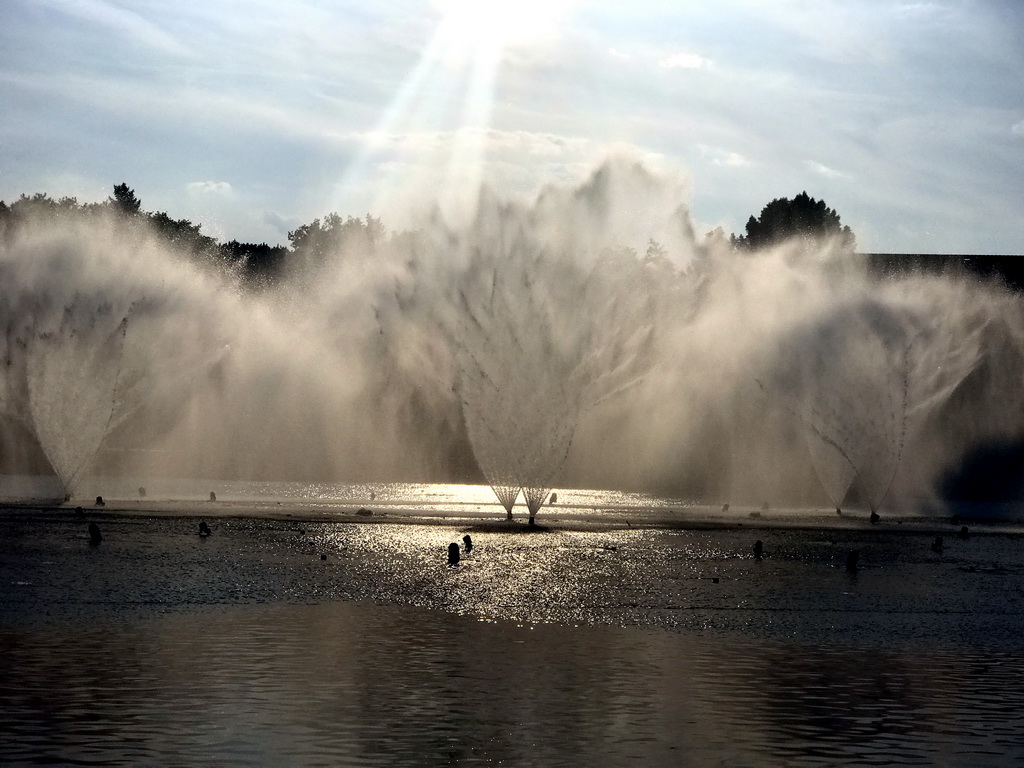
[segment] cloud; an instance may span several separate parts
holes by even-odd
[[[805,165],[814,172],[827,178],[848,178],[848,174],[842,172],[827,166],[819,162],[811,160],[805,161]]]
[[[187,50],[179,41],[158,26],[147,20],[137,13],[119,7],[103,0],[44,0],[45,3],[66,14],[111,30],[128,40],[146,45],[159,50],[178,55],[187,54]]]
[[[777,5],[654,3],[642,15],[611,3],[588,4],[560,44],[518,48],[493,81],[473,80],[471,74],[417,64],[428,51],[438,14],[411,14],[409,2],[325,4],[302,0],[283,14],[274,0],[252,0],[241,15],[217,3],[160,4],[149,0],[15,0],[0,26],[0,82],[0,197],[38,190],[102,200],[124,176],[175,215],[217,216],[234,236],[268,238],[294,224],[261,220],[266,210],[308,221],[329,211],[384,214],[384,200],[413,204],[481,183],[528,195],[543,181],[580,178],[609,140],[621,139],[681,163],[692,158],[702,169],[693,204],[703,221],[727,222],[778,194],[776,187],[799,190],[811,178],[832,184],[858,179],[858,189],[843,190],[860,203],[863,220],[884,215],[871,201],[882,189],[891,193],[890,209],[933,211],[935,194],[953,179],[971,187],[977,219],[963,236],[980,238],[995,208],[1020,197],[1019,148],[1024,145],[1024,115],[1007,72],[1021,67],[1016,4],[899,3],[889,5],[786,2]],[[945,247],[920,226],[913,240],[901,233],[886,245],[894,249],[923,250]],[[974,249],[1019,250],[1020,216],[1010,216],[1000,232],[1016,233],[1004,243]],[[59,173],[75,173],[83,182],[50,182]],[[179,166],[189,156],[192,172]]]
[[[751,161],[747,158],[739,153],[733,152],[727,152],[723,158],[717,158],[713,160],[716,164],[734,167],[747,167],[751,165]]]
[[[565,157],[567,153],[577,157],[582,153],[593,154],[593,143],[590,139],[563,136],[550,133],[519,130],[504,131],[492,128],[476,128],[472,127],[449,131],[424,131],[392,132],[384,131],[350,132],[333,136],[339,143],[351,145],[363,145],[379,158],[392,158],[397,157],[425,159],[435,159],[438,154],[446,156],[467,145],[485,147],[488,158],[503,157],[510,155],[540,157]]]
[[[187,184],[186,189],[191,194],[213,195],[225,197],[233,195],[234,191],[230,183],[223,181],[195,181]]]
[[[302,222],[297,216],[285,217],[272,210],[268,210],[263,215],[262,222],[270,226],[277,232],[286,236],[289,232],[294,230],[301,226]]]
[[[659,62],[659,67],[669,69],[707,69],[711,64],[710,60],[693,53],[678,52],[662,58]]]
[[[701,157],[708,158],[713,165],[736,168],[749,167],[753,164],[751,160],[740,153],[719,147],[699,144],[698,147]]]

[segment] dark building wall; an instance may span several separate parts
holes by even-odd
[[[917,272],[954,275],[961,274],[969,274],[983,279],[996,280],[1016,291],[1024,291],[1024,255],[969,255],[947,254],[901,254],[867,253],[860,255],[868,260],[871,270],[880,275],[896,275]]]

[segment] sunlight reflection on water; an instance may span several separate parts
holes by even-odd
[[[1018,536],[983,535],[951,540],[942,554],[931,551],[929,534],[877,530],[680,530],[540,528],[481,521],[434,525],[211,517],[212,536],[199,538],[196,516],[103,515],[103,544],[91,547],[84,522],[68,511],[0,515],[0,712],[0,764],[131,765],[638,765],[900,765],[1003,766],[1024,760],[1024,660],[1019,607],[1024,599],[1024,551]],[[475,544],[456,569],[446,565],[445,547],[468,533]],[[861,569],[852,575],[842,565],[848,548],[862,550]],[[754,535],[766,540],[763,560],[750,554]]]
[[[86,499],[101,495],[109,499],[139,499],[139,487],[146,488],[146,499],[150,501],[181,500],[207,500],[212,490],[219,501],[258,501],[291,503],[318,502],[332,504],[374,504],[379,506],[398,505],[408,508],[460,510],[466,508],[498,512],[501,505],[488,485],[424,483],[372,483],[358,484],[269,481],[239,481],[204,479],[130,478],[107,478],[93,477],[83,480],[79,496]],[[562,510],[602,508],[664,508],[693,506],[691,501],[616,490],[557,489],[558,502],[545,506],[546,510]],[[37,495],[43,499],[59,496],[59,486],[52,477],[0,476],[0,498],[26,498]],[[520,495],[516,511],[526,513],[525,504]]]

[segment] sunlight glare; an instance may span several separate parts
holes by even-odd
[[[434,0],[442,15],[442,27],[453,42],[468,47],[493,46],[498,47],[533,44],[552,34],[568,6],[567,0]]]

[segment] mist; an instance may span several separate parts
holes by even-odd
[[[265,291],[250,291],[231,268],[194,260],[154,234],[109,218],[32,221],[0,246],[0,324],[4,371],[0,387],[0,466],[5,472],[54,471],[71,494],[87,474],[340,482],[396,481],[483,482],[542,495],[555,486],[642,490],[707,501],[840,506],[856,498],[868,506],[938,499],[943,480],[975,447],[1023,435],[1024,318],[1018,297],[999,285],[963,277],[915,273],[881,277],[835,243],[797,240],[763,253],[742,252],[694,233],[684,180],[655,172],[630,157],[612,157],[574,186],[550,186],[529,202],[480,192],[474,215],[453,225],[437,210],[413,229],[373,242],[349,242],[319,262],[297,264]]]

